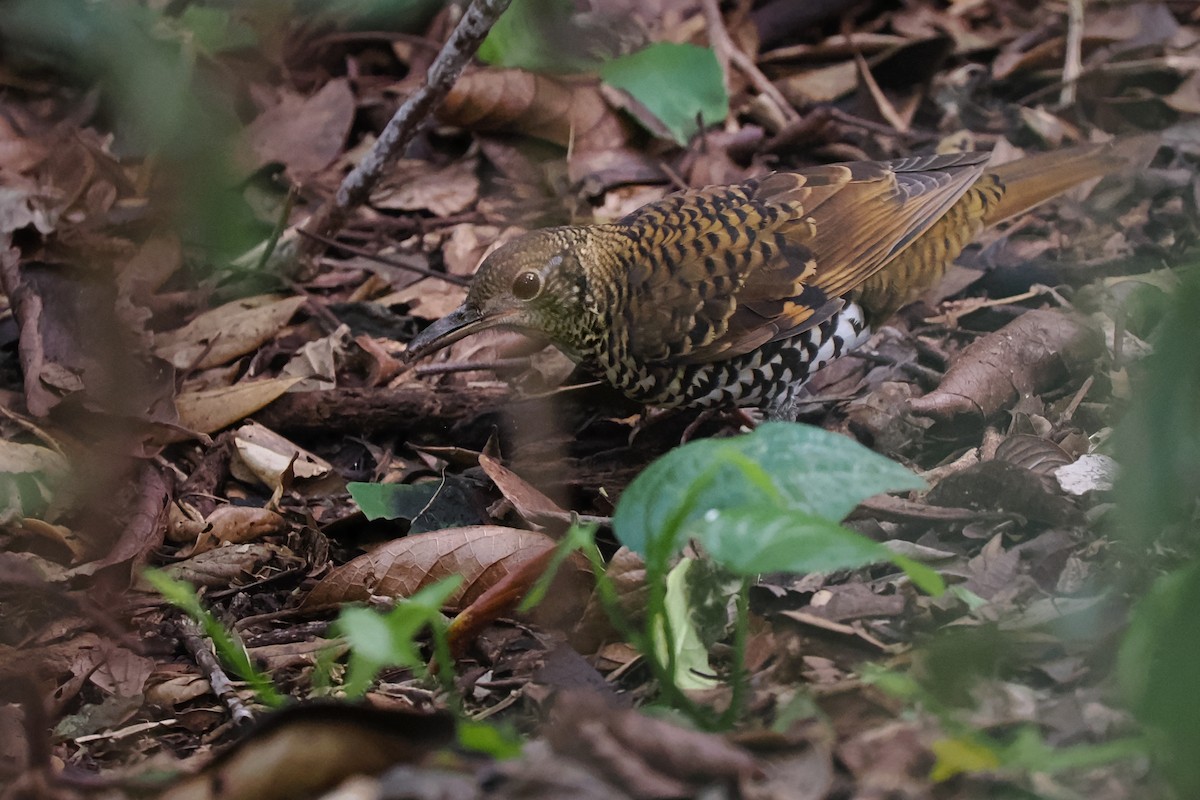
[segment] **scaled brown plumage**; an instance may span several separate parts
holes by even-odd
[[[476,331],[502,326],[539,334],[637,401],[660,406],[760,406],[772,417],[788,417],[797,391],[812,371],[866,340],[872,326],[934,283],[982,227],[1022,212],[1086,179],[1108,173],[1126,161],[1111,145],[1093,145],[1039,155],[988,170],[989,154],[973,152],[831,165],[774,174],[740,184],[682,192],[644,206],[615,224],[561,227],[535,231],[497,249],[480,266],[463,305],[422,332],[410,345],[410,357],[421,357]]]

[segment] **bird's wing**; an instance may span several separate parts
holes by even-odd
[[[649,361],[703,361],[726,358],[749,352],[770,341],[793,336],[830,318],[842,307],[842,296],[875,274],[943,216],[982,175],[988,153],[963,153],[885,161],[828,165],[795,172],[777,173],[739,185],[715,187],[673,195],[635,211],[619,223],[631,240],[626,317],[630,354]]]

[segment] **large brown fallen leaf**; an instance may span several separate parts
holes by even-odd
[[[462,576],[462,585],[446,602],[452,607],[464,608],[528,561],[542,557],[557,544],[554,539],[541,533],[498,526],[468,526],[412,535],[392,541],[333,570],[316,585],[302,604],[304,608],[317,608],[367,600],[375,596],[408,597],[427,585],[454,575]],[[585,565],[569,558],[563,565],[544,604],[544,614],[565,621],[578,619],[591,592],[592,581]],[[551,621],[546,625],[562,624]]]
[[[618,115],[603,98],[596,81],[562,81],[517,69],[484,69],[466,73],[458,80],[437,113],[441,122],[473,130],[518,132],[582,151],[615,149],[626,143],[633,134],[633,127]]]
[[[1078,318],[1063,312],[1051,310],[1034,310],[1026,313],[999,330],[985,336],[965,348],[946,374],[940,386],[928,395],[908,401],[913,413],[943,422],[960,421],[970,417],[982,423],[1023,397],[1037,394],[1060,385],[1070,376],[1088,373],[1093,362],[1103,351],[1103,343],[1099,334]]]

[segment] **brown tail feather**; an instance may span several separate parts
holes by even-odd
[[[1034,155],[988,169],[988,173],[996,176],[1006,188],[1001,201],[989,209],[985,221],[986,225],[992,225],[1028,210],[1084,181],[1120,171],[1139,161],[1147,162],[1157,148],[1157,136],[1145,135],[1116,140],[1108,143],[1082,146]]]

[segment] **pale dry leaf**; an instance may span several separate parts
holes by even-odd
[[[300,447],[276,432],[256,422],[249,422],[239,427],[234,436],[235,451],[244,465],[268,488],[275,488],[283,472],[290,467],[294,476],[300,479],[309,479],[322,477],[332,472],[332,464],[311,452]]]
[[[179,417],[179,425],[185,429],[201,433],[212,433],[245,418],[273,402],[299,382],[300,378],[276,378],[266,380],[242,382],[233,386],[180,394],[176,399],[176,407]]]

